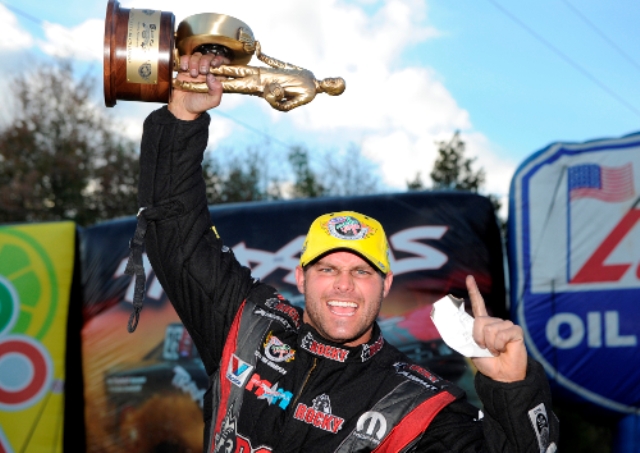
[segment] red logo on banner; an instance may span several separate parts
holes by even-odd
[[[573,278],[570,283],[574,284],[583,283],[608,282],[614,282],[619,281],[633,264],[605,264],[605,261],[620,243],[629,233],[640,219],[640,211],[637,207],[628,211],[627,213],[613,229]],[[636,276],[640,279],[640,264],[636,271]]]
[[[23,336],[8,336],[0,339],[0,373],[6,377],[13,373],[11,385],[7,385],[8,380],[0,379],[0,409],[9,410],[17,410],[31,405],[38,400],[48,388],[51,378],[51,367],[49,358],[47,353],[41,345],[29,337]],[[23,367],[27,372],[16,374],[14,365],[21,363],[27,366]]]

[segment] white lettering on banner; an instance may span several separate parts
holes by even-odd
[[[175,372],[171,384],[177,388],[190,395],[193,401],[195,401],[203,409],[203,400],[206,389],[200,389],[187,370],[180,366],[175,366],[173,370]]]
[[[161,299],[164,293],[164,291],[160,283],[153,275],[153,270],[149,261],[147,254],[143,252],[143,264],[147,280],[147,290],[146,297],[157,300]],[[129,303],[133,303],[134,290],[135,286],[135,278],[131,277],[131,280],[126,291],[124,300]],[[114,278],[125,276],[124,270],[125,271],[128,259],[128,257],[122,260],[115,273]]]
[[[602,312],[588,312],[586,326],[581,317],[573,313],[559,313],[551,317],[548,321],[546,327],[546,335],[547,339],[552,346],[561,349],[569,349],[574,348],[581,344],[585,338],[586,333],[588,347],[595,348],[603,347]],[[636,335],[621,335],[619,329],[619,312],[615,311],[606,311],[604,314],[604,347],[610,348],[617,347],[637,347],[637,339]],[[560,326],[566,324],[569,328],[569,335],[565,337],[560,336]]]
[[[180,341],[183,335],[184,329],[182,325],[170,325],[166,327],[165,335],[165,339],[163,347],[163,360],[177,360],[180,358],[179,351],[180,345]]]
[[[447,255],[433,247],[419,242],[419,240],[439,240],[449,228],[445,226],[422,226],[403,230],[389,237],[389,241],[393,251],[394,250],[410,253],[415,256],[395,260],[393,254],[390,258],[392,270],[396,276],[406,273],[422,270],[439,269],[448,261]],[[295,285],[295,269],[299,262],[298,255],[304,242],[304,236],[299,236],[274,253],[256,249],[247,248],[244,241],[232,248],[237,259],[243,264],[249,266],[253,263],[252,273],[254,277],[263,279],[279,268],[291,271],[283,278],[284,282]]]
[[[399,232],[390,237],[390,242],[394,250],[412,253],[416,257],[410,257],[398,260],[391,259],[391,267],[396,275],[420,270],[435,269],[441,268],[448,260],[447,255],[432,247],[418,242],[419,240],[430,239],[440,239],[449,228],[445,226],[424,226],[407,229]]]
[[[389,242],[393,250],[409,253],[414,256],[399,259],[395,259],[392,252],[390,258],[391,267],[396,276],[406,273],[417,271],[439,269],[448,262],[448,256],[434,247],[421,243],[421,240],[440,240],[448,230],[448,226],[421,226],[405,229],[389,237]],[[305,236],[299,236],[274,252],[248,248],[243,241],[233,247],[233,252],[240,263],[252,268],[252,274],[254,278],[263,279],[279,268],[290,271],[282,280],[288,284],[295,285],[295,269],[299,262],[299,254],[303,244]],[[155,277],[146,253],[142,256],[147,279],[147,298],[158,300],[163,296],[163,289]],[[135,279],[131,278],[124,300],[132,304],[134,291]],[[114,278],[124,276],[128,257],[122,260],[115,273]]]
[[[250,267],[251,263],[255,265],[252,269],[252,277],[263,279],[270,274],[280,268],[291,271],[282,279],[287,283],[295,285],[295,268],[299,263],[299,259],[297,256],[302,248],[304,241],[304,236],[299,236],[274,253],[256,249],[247,248],[244,241],[233,247],[233,252],[240,263]]]

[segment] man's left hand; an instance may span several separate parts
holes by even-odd
[[[479,372],[496,381],[505,382],[516,382],[524,379],[526,375],[527,361],[527,353],[524,342],[523,331],[521,327],[508,320],[488,316],[484,300],[473,277],[467,276],[466,283],[475,320],[474,324],[473,337],[475,341],[480,347],[488,349],[495,357],[481,358],[471,358]]]

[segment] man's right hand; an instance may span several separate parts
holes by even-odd
[[[178,119],[190,121],[199,117],[203,112],[216,107],[220,104],[223,90],[222,85],[210,72],[211,67],[217,68],[222,65],[230,63],[229,60],[221,56],[216,56],[211,54],[203,55],[197,52],[192,55],[184,55],[180,57],[180,66],[177,79],[192,82],[206,82],[208,89],[208,93],[197,93],[184,91],[177,89],[173,89],[168,106],[169,111]]]

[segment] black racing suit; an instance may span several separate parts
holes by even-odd
[[[211,383],[204,402],[205,451],[244,452],[418,451],[429,452],[539,452],[558,439],[558,423],[551,409],[550,392],[542,367],[530,358],[525,381],[507,384],[495,382],[479,373],[476,377],[476,389],[484,405],[483,414],[466,401],[463,391],[412,362],[384,340],[377,324],[370,342],[352,349],[323,339],[312,327],[302,322],[302,310],[290,305],[273,288],[252,278],[249,269],[240,265],[229,248],[225,246],[212,225],[205,194],[201,163],[208,137],[209,117],[206,113],[192,122],[178,120],[164,107],[152,113],[145,122],[142,143],[139,200],[147,226],[145,246],[154,271],[198,349]],[[534,422],[541,413],[544,417],[543,424]]]

